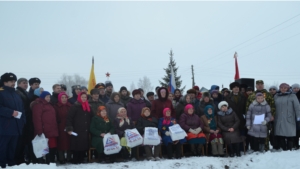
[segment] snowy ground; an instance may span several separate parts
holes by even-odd
[[[121,163],[107,164],[101,164],[95,163],[76,165],[67,164],[65,165],[58,165],[54,164],[48,165],[27,165],[23,164],[19,166],[9,167],[7,168],[12,169],[100,169],[98,168],[105,169],[300,169],[300,150],[295,151],[277,152],[267,152],[263,154],[259,153],[248,154],[238,158],[237,157],[231,158],[200,157],[191,157],[183,158],[180,160],[166,160],[164,159],[158,162],[154,161],[142,161]]]

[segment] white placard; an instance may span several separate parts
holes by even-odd
[[[254,121],[253,124],[262,124],[262,123],[265,119],[265,114],[261,114],[263,115],[255,115]]]

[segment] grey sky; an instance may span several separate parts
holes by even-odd
[[[168,53],[172,47],[174,54],[179,69],[178,74],[182,76],[183,85],[187,85],[187,89],[191,87],[191,64],[195,65],[195,76],[196,84],[208,88],[213,84],[228,86],[234,77],[234,62],[233,55],[236,50],[239,56],[240,77],[262,79],[268,84],[286,82],[290,84],[299,82],[299,67],[298,62],[300,50],[300,15],[271,30],[268,30],[300,13],[300,2],[0,2],[0,58],[0,73],[13,72],[19,77],[38,77],[42,79],[42,87],[52,92],[51,86],[58,81],[63,73],[72,74],[77,73],[88,79],[90,71],[92,56],[95,56],[95,71],[97,82],[102,82],[106,80],[105,73],[109,71],[116,91],[123,85],[129,88],[132,81],[136,84],[139,78],[146,76],[150,78],[153,86],[157,86],[159,81],[165,74],[163,69],[168,65],[169,59]],[[259,36],[263,31],[268,31]]]

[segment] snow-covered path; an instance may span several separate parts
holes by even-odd
[[[56,164],[46,165],[26,165],[24,164],[19,166],[9,167],[9,169],[225,169],[225,167],[231,169],[300,169],[300,150],[296,151],[278,152],[273,153],[269,152],[262,154],[256,154],[256,153],[245,155],[239,158],[236,157],[232,158],[226,158],[204,157],[191,157],[183,158],[180,160],[162,160],[157,162],[149,161],[142,161],[121,163],[107,164],[102,164],[94,163],[77,165],[73,165],[69,164],[56,166]]]

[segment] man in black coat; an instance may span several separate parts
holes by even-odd
[[[23,127],[26,122],[25,114],[23,104],[20,96],[16,93],[15,88],[15,83],[17,79],[16,75],[12,73],[6,73],[1,76],[1,80],[3,85],[0,89],[0,126],[1,124],[0,131],[0,165],[2,168],[6,168],[6,165],[11,166],[15,165],[15,153],[17,145],[18,139],[22,134]]]
[[[30,87],[28,95],[29,99],[32,101],[34,96],[34,90],[38,88],[39,88],[41,81],[39,78],[35,77],[30,79],[29,78],[29,83]]]
[[[19,137],[15,156],[16,164],[18,165],[25,162],[24,159],[24,152],[25,154],[27,163],[31,163],[29,162],[35,157],[33,153],[32,143],[31,142],[33,138],[33,131],[34,133],[32,118],[32,113],[30,107],[30,100],[28,96],[28,92],[26,91],[28,87],[28,80],[25,78],[19,78],[17,82],[17,85],[16,92],[21,98],[23,103],[25,116],[26,116],[26,124],[24,125],[22,137]]]
[[[51,104],[54,105],[58,103],[58,96],[61,91],[61,85],[57,84],[54,84],[52,88],[53,90],[53,91],[50,101]]]

